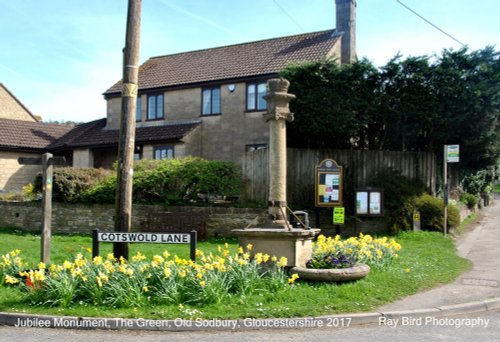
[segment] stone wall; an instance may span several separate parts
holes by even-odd
[[[207,233],[208,237],[217,236],[230,237],[232,229],[241,229],[252,223],[257,225],[263,222],[266,216],[266,210],[260,209],[213,207],[171,207],[159,205],[133,205],[132,230],[138,231],[142,221],[146,220],[148,213],[153,212],[188,212],[195,211],[208,214],[207,227]],[[73,233],[90,234],[91,230],[97,228],[104,231],[112,231],[114,227],[114,216],[115,212],[114,205],[90,205],[53,203],[52,224],[52,231],[58,233]],[[0,202],[0,227],[14,227],[24,230],[39,230],[41,226],[41,204],[36,202],[25,203],[7,202]]]

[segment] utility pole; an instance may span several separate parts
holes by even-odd
[[[135,141],[135,116],[138,86],[139,51],[140,41],[141,6],[142,0],[128,0],[128,6],[126,34],[126,39],[124,51],[123,66],[122,109],[120,124],[120,130],[118,152],[118,169],[116,201],[115,232],[131,232],[132,200],[133,168]],[[129,248],[128,243],[114,243],[113,251],[116,258],[123,257],[128,260],[129,252]]]

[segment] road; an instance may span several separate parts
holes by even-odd
[[[121,330],[117,331],[101,330],[82,330],[39,328],[24,328],[9,326],[0,326],[0,342],[21,341],[25,342],[56,341],[88,342],[93,341],[119,342],[156,341],[236,341],[240,342],[253,341],[312,341],[316,342],[349,341],[385,342],[390,341],[466,341],[479,340],[483,342],[500,341],[500,310],[485,313],[462,316],[454,316],[434,321],[428,321],[398,322],[397,326],[385,324],[352,327],[339,329],[297,329],[279,330],[235,331],[162,332]],[[469,325],[473,322],[480,325],[473,327]]]

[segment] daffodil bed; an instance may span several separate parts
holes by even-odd
[[[23,252],[16,250],[6,250],[3,243],[0,248],[0,311],[22,311],[35,313],[94,316],[167,318],[188,317],[217,318],[265,317],[283,317],[366,311],[406,295],[452,280],[468,267],[468,262],[456,256],[453,243],[438,233],[403,233],[398,236],[396,241],[389,239],[375,239],[367,235],[345,240],[320,237],[315,247],[315,254],[336,250],[352,254],[372,267],[372,272],[365,278],[353,283],[340,284],[307,282],[285,271],[286,259],[257,253],[251,261],[248,250],[236,249],[233,243],[219,245],[211,252],[198,251],[197,263],[163,251],[150,257],[138,252],[128,261],[116,260],[112,254],[92,259],[87,251],[73,253],[73,257],[57,265],[31,264],[23,260]],[[26,245],[22,236],[3,235],[8,242],[12,237],[11,247]]]
[[[378,238],[374,238],[369,235],[365,235],[361,233],[358,237],[353,237],[343,240],[338,235],[333,238],[320,235],[313,247],[313,257],[306,263],[307,268],[320,269],[343,268],[349,268],[358,263],[363,264],[367,264],[373,267],[382,267],[390,263],[393,259],[398,257],[397,252],[401,249],[401,245],[392,238],[390,239],[386,237]]]
[[[20,256],[20,249],[1,256],[0,271],[3,281],[6,285],[19,286],[26,294],[27,300],[33,304],[66,307],[79,303],[117,307],[136,307],[154,304],[159,305],[186,304],[202,306],[223,301],[226,297],[234,295],[242,296],[261,291],[274,292],[287,285],[295,283],[296,277],[288,278],[284,269],[287,263],[287,258],[258,253],[250,260],[251,245],[246,246],[247,252],[240,247],[237,254],[231,255],[227,242],[223,247],[219,246],[217,253],[205,255],[201,250],[197,250],[197,262],[181,258],[166,251],[149,259],[139,251],[129,262],[123,258],[117,260],[111,252],[104,258],[98,255],[92,259],[85,258],[82,253],[78,253],[73,260],[66,260],[62,265],[54,264],[49,266],[40,262],[35,269],[26,270],[27,266]]]

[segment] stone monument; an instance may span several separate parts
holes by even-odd
[[[289,81],[280,78],[268,80],[268,94],[264,98],[267,102],[267,112],[262,116],[269,124],[269,186],[268,219],[264,227],[260,228],[242,229],[234,230],[239,240],[239,244],[243,247],[249,244],[253,244],[252,253],[265,253],[279,257],[284,256],[288,259],[288,266],[305,266],[306,261],[310,259],[312,251],[312,238],[319,233],[319,229],[292,229],[287,218],[287,199],[286,195],[287,175],[286,140],[286,121],[293,121],[293,114],[289,109],[289,102],[296,96],[288,93]]]

